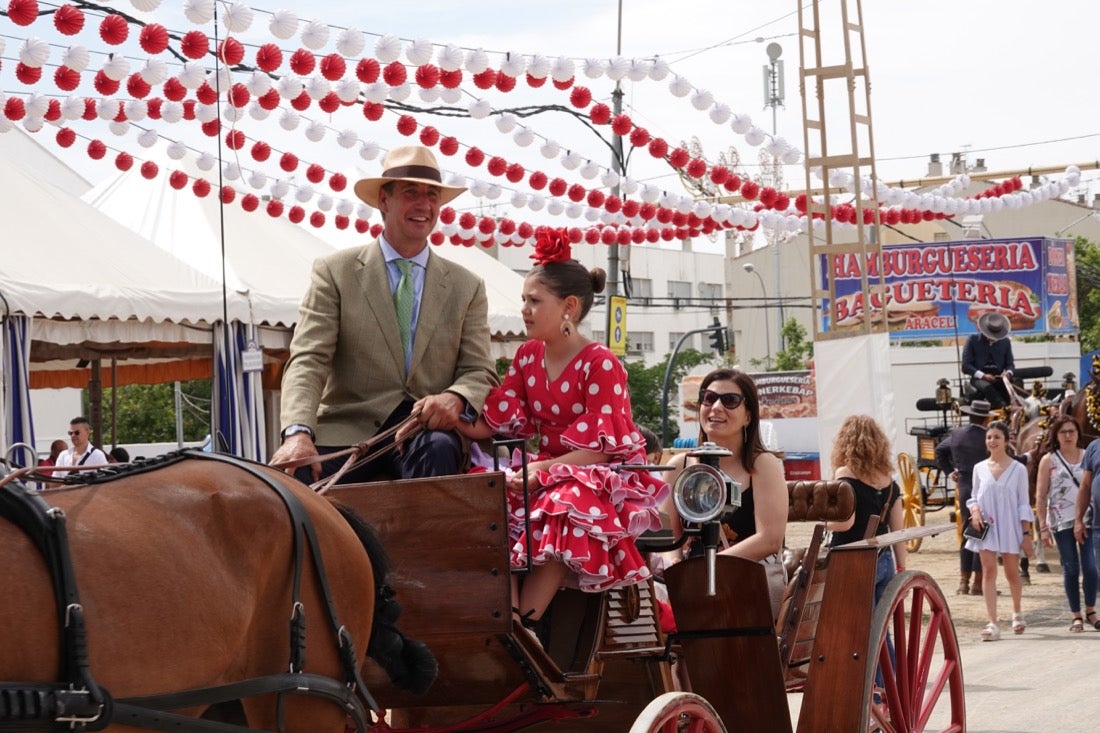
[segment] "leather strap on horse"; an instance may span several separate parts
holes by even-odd
[[[0,515],[10,520],[28,536],[43,556],[51,576],[60,631],[59,637],[60,683],[52,685],[13,682],[0,685],[0,691],[7,700],[23,699],[35,709],[26,712],[58,730],[100,730],[110,722],[111,702],[110,695],[95,682],[89,669],[84,618],[68,545],[64,512],[51,506],[40,496],[10,475],[0,485]],[[0,730],[11,718],[6,717],[17,711],[0,711]]]
[[[308,542],[316,580],[323,599],[330,624],[335,634],[347,686],[352,691],[341,702],[355,722],[358,731],[366,731],[367,719],[363,705],[377,713],[381,709],[374,700],[361,677],[351,637],[339,621],[329,584],[320,547],[311,518],[297,497],[285,486],[262,472],[264,466],[246,461],[235,456],[188,450],[184,454],[193,458],[228,463],[250,474],[267,485],[280,497],[290,516],[294,530],[295,559],[294,578],[294,596],[292,600],[292,616],[296,614],[301,623],[297,626],[292,622],[291,665],[304,663],[304,637],[294,638],[293,633],[304,633],[305,624],[301,617],[299,591],[303,548]],[[357,691],[361,700],[353,695]]]

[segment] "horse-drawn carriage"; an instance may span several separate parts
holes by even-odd
[[[729,482],[719,471],[676,490],[699,513],[695,540],[707,546],[704,557],[680,562],[663,573],[677,628],[671,635],[661,631],[652,582],[593,595],[562,590],[550,608],[548,626],[537,638],[512,620],[503,473],[493,472],[424,480],[336,486],[322,496],[271,468],[209,454],[185,452],[131,467],[112,468],[37,494],[25,489],[21,471],[0,476],[3,494],[21,498],[0,503],[0,561],[9,570],[10,599],[0,606],[0,730],[96,730],[108,725],[160,730],[392,731],[632,730],[653,731],[791,730],[791,693],[801,693],[797,730],[964,730],[965,705],[958,645],[946,602],[935,582],[923,572],[901,572],[876,607],[872,598],[878,549],[939,530],[912,528],[830,550],[822,548],[823,520],[848,517],[855,503],[847,483],[791,482],[789,520],[817,522],[777,619],[772,617],[763,565],[714,553]],[[368,550],[371,539],[353,518],[368,517],[394,564],[391,575]],[[438,662],[438,677],[428,690],[419,689],[428,666],[411,637],[423,641]],[[646,550],[667,549],[667,537],[642,539]],[[239,698],[244,718],[223,722]],[[392,591],[405,609],[397,622]],[[360,653],[385,660],[386,671]]]

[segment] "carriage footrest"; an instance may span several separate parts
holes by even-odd
[[[0,684],[0,729],[7,729],[7,724],[17,722],[25,724],[37,721],[47,729],[55,723],[82,724],[84,730],[94,730],[102,727],[107,723],[93,727],[88,725],[100,720],[104,710],[104,704],[94,701],[88,690],[72,690],[47,684],[17,683]]]

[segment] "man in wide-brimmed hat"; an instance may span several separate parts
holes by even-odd
[[[441,207],[466,189],[444,185],[436,159],[426,147],[410,146],[389,150],[382,162],[382,175],[357,181],[355,194],[382,213],[384,228],[378,239],[361,248],[345,250],[317,260],[299,314],[282,383],[281,416],[283,443],[270,460],[274,463],[296,463],[355,444],[402,422],[415,412],[424,429],[397,451],[345,475],[341,481],[360,482],[380,477],[407,478],[458,473],[461,469],[461,444],[454,430],[460,420],[475,421],[490,388],[498,382],[491,354],[486,289],[481,278],[449,260],[429,252],[428,239],[437,223]],[[345,460],[340,457],[297,473],[304,480],[334,473]]]
[[[1014,362],[1011,341],[1008,337],[1011,330],[1009,319],[1003,314],[995,311],[987,311],[978,318],[976,323],[979,333],[969,336],[964,346],[962,357],[962,371],[971,377],[971,383],[977,392],[976,397],[988,401],[994,409],[1002,407],[1009,403],[1010,397],[1002,379],[1005,374],[1010,378],[1014,370]]]
[[[937,467],[956,481],[960,508],[965,506],[972,493],[972,475],[974,466],[989,457],[985,444],[986,431],[985,424],[992,414],[990,402],[983,400],[974,400],[968,405],[960,406],[960,411],[969,416],[969,423],[955,428],[934,448]],[[956,593],[962,595],[981,595],[982,573],[980,558],[978,553],[965,549],[965,543],[960,543],[960,582]]]

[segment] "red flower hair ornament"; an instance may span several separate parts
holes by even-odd
[[[547,227],[537,227],[535,234],[536,238],[535,251],[530,257],[540,265],[544,265],[554,262],[566,262],[572,259],[570,242],[567,233],[564,229]]]

